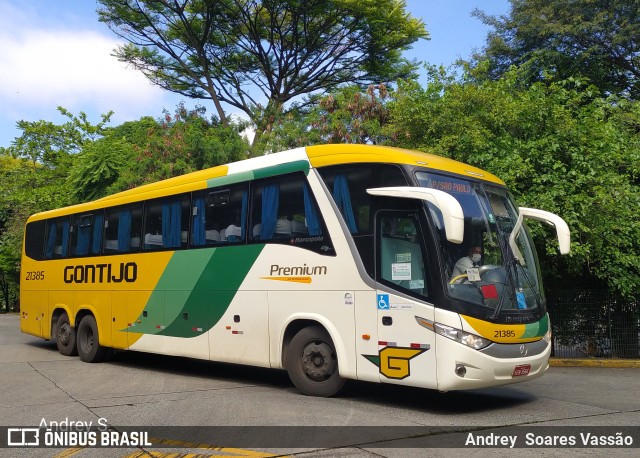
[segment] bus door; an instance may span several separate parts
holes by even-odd
[[[397,383],[436,388],[435,342],[435,334],[418,324],[416,317],[432,321],[434,317],[434,306],[428,303],[428,276],[425,263],[425,246],[417,211],[385,211],[379,211],[376,217],[376,261],[378,340],[378,359],[381,382]]]

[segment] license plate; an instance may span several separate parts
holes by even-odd
[[[529,374],[531,369],[531,365],[529,364],[525,364],[527,365],[520,365],[516,366],[513,372],[512,376],[515,377],[521,376],[525,376]]]

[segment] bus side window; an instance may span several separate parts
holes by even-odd
[[[57,259],[66,257],[69,243],[69,232],[70,226],[68,217],[63,217],[61,218],[53,219],[48,221],[47,234],[47,240],[45,246],[45,259]]]
[[[252,193],[252,207],[250,240],[271,243],[284,243],[305,248],[325,254],[334,254],[331,242],[319,209],[305,176],[300,173],[295,173],[256,181]]]
[[[116,253],[137,252],[140,248],[140,239],[142,212],[140,204],[133,204],[109,209],[106,213],[105,218],[104,240],[103,244],[105,253]]]
[[[375,213],[379,207],[380,199],[367,194],[366,189],[391,186],[407,186],[407,180],[398,165],[373,163],[364,163],[323,167],[318,170],[338,207],[353,238],[367,273],[374,278],[374,259],[373,220]]]
[[[248,183],[242,183],[223,187],[210,189],[198,193],[194,193],[191,214],[192,221],[191,230],[191,246],[211,246],[240,243],[245,240],[246,232],[248,204]]]
[[[186,247],[188,239],[189,217],[190,202],[188,194],[167,199],[166,198],[147,201],[145,205],[144,231],[144,250],[157,250],[161,249]]]
[[[44,259],[44,255],[43,251],[46,233],[46,221],[44,220],[27,223],[25,234],[25,254],[30,258],[36,260],[40,260]]]
[[[85,256],[89,254],[98,254],[100,251],[100,243],[102,236],[102,211],[95,212],[97,213],[71,215],[71,222],[70,247],[70,256]]]

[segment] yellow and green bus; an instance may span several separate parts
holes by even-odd
[[[32,215],[26,223],[21,270],[21,331],[56,342],[62,355],[78,355],[85,362],[103,361],[115,350],[132,350],[287,370],[294,385],[307,395],[330,396],[337,393],[346,379],[409,385],[444,391],[485,387],[534,379],[546,372],[550,350],[550,327],[538,263],[524,217],[548,222],[556,227],[561,253],[569,252],[569,230],[561,218],[546,211],[516,207],[503,181],[486,171],[445,158],[408,150],[372,145],[320,145],[290,150],[204,170],[142,186],[91,202]]]

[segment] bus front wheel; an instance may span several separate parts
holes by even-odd
[[[56,342],[59,353],[65,356],[73,356],[77,355],[76,338],[76,329],[72,327],[67,313],[63,312],[58,318],[55,324],[55,330]]]
[[[91,315],[86,315],[80,322],[77,332],[77,347],[79,356],[82,361],[90,363],[99,362],[107,358],[111,349],[101,346],[98,339],[98,330],[95,318]]]
[[[291,340],[286,357],[286,366],[289,377],[296,387],[305,395],[328,397],[337,394],[346,381],[339,376],[337,356],[334,345],[328,333],[322,328],[318,326],[312,326],[301,329]]]

